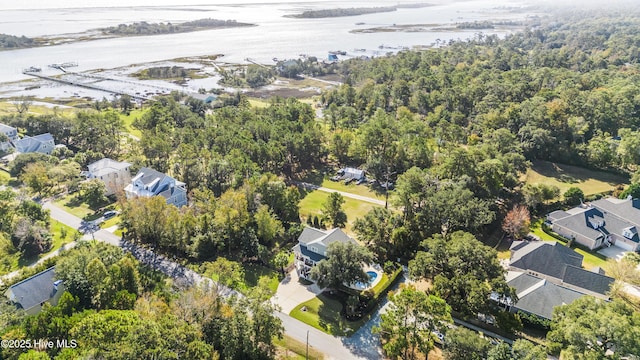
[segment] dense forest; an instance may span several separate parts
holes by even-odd
[[[215,288],[200,286],[184,289],[175,288],[167,278],[141,264],[129,254],[125,255],[120,248],[102,243],[85,242],[61,256],[56,265],[56,276],[63,280],[67,290],[61,297],[56,307],[46,304],[41,312],[33,316],[27,316],[10,304],[0,302],[0,327],[4,339],[46,339],[55,343],[59,340],[74,340],[65,347],[55,346],[43,349],[2,348],[0,355],[1,359],[70,359],[85,358],[108,359],[220,359],[268,359],[273,357],[275,349],[271,339],[283,336],[279,319],[272,315],[273,305],[265,300],[270,296],[260,287],[246,297],[225,299],[218,295]]]

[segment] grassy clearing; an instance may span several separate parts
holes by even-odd
[[[248,100],[252,107],[261,108],[265,108],[269,106],[269,103],[261,99],[251,98],[248,99]]]
[[[607,258],[600,254],[591,252],[584,249],[573,246],[573,250],[580,254],[584,257],[582,266],[587,269],[590,269],[594,267],[601,267],[605,265]],[[542,229],[542,225],[545,219],[538,219],[537,221],[533,222],[530,228],[530,232],[538,236],[541,240],[557,242],[561,244],[566,246],[567,242],[555,238],[547,233]]]
[[[544,161],[534,161],[531,168],[528,170],[521,180],[531,184],[541,183],[558,186],[561,194],[571,187],[578,187],[587,195],[595,194],[613,190],[617,184],[628,184],[628,179],[620,175],[599,171],[591,170],[574,166],[560,164]]]
[[[52,248],[49,253],[57,250],[64,245],[73,241],[73,235],[77,230],[70,227],[62,223],[55,220],[51,219],[50,226],[50,232],[52,236]]]
[[[357,195],[368,197],[380,200],[385,200],[384,194],[379,194],[373,191],[368,187],[362,184],[357,186],[354,182],[345,185],[343,181],[332,181],[328,179],[324,179],[321,186],[334,190],[340,191]]]
[[[109,210],[114,210],[116,206],[116,203],[106,204],[102,207],[98,208],[92,208],[87,204],[78,200],[76,194],[68,194],[54,201],[54,204],[64,209],[68,212],[78,217],[89,221],[94,220],[102,216],[102,211],[99,212],[100,209]]]
[[[330,194],[326,192],[316,190],[310,192],[303,198],[299,204],[301,217],[302,216],[306,222],[307,217],[316,215],[321,216],[322,214],[323,205]],[[361,218],[374,208],[379,206],[370,203],[345,197],[344,198],[345,202],[343,206],[343,209],[347,215],[347,223],[345,229],[346,233],[352,233],[352,227],[355,220]]]
[[[280,348],[278,359],[295,360],[302,360],[306,359],[306,344],[295,339],[285,334],[282,339],[274,338],[274,344]],[[309,346],[308,358],[314,360],[319,360],[324,359],[324,354],[316,348]]]
[[[8,184],[11,179],[11,177],[9,173],[3,170],[0,170],[0,185],[4,185]]]
[[[145,114],[149,110],[145,109],[136,109],[131,111],[130,111],[129,115],[120,114],[120,118],[123,120],[126,131],[130,134],[138,138],[141,138],[142,134],[140,130],[133,128],[132,124],[135,119],[140,117]]]
[[[54,201],[54,203],[73,215],[83,219],[88,217],[94,213],[95,211],[92,209],[85,203],[80,202],[74,194],[68,194]]]

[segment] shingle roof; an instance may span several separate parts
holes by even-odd
[[[121,170],[131,166],[131,164],[127,162],[121,162],[107,158],[102,159],[97,161],[93,163],[88,165],[90,171],[93,176],[103,176],[107,174]]]
[[[13,127],[5,124],[4,123],[0,123],[0,132],[4,133],[17,130]]]
[[[305,227],[298,239],[299,242],[306,245],[313,244],[321,244],[327,247],[332,243],[337,241],[342,242],[356,242],[346,234],[340,229],[338,228],[326,230],[323,230],[310,227]]]
[[[52,135],[48,133],[44,133],[46,134],[42,134],[32,137],[25,137],[13,143],[18,151],[24,153],[37,151],[41,145],[41,144],[49,141],[53,141]]]
[[[558,243],[538,241],[524,242],[524,245],[520,244],[512,243],[512,249],[517,246],[517,250],[513,251],[511,259],[510,266],[520,269],[533,271],[560,279],[563,279],[564,270],[565,266],[570,265],[581,267],[583,256],[568,248]]]
[[[551,320],[554,307],[569,304],[584,295],[576,291],[554,284],[550,282],[538,279],[542,284],[535,283],[536,288],[528,292],[529,288],[524,287],[532,281],[529,278],[537,279],[527,274],[520,275],[506,284],[515,288],[517,293],[525,293],[516,303],[515,307],[529,313],[531,313]],[[519,284],[523,284],[521,288]],[[526,277],[523,279],[519,278]]]
[[[291,249],[295,252],[300,253],[305,256],[308,257],[315,262],[318,262],[326,258],[325,256],[321,255],[309,250],[308,249],[305,245],[299,244],[298,244]]]
[[[636,199],[629,199],[623,200],[611,198],[606,198],[595,201],[591,203],[585,208],[577,207],[572,209],[568,212],[561,212],[557,211],[549,214],[547,218],[555,224],[592,239],[596,239],[599,237],[604,237],[604,234],[614,234],[622,236],[625,229],[632,227],[640,227],[640,200]],[[589,220],[602,220],[603,226],[595,230],[591,223]],[[640,242],[640,238],[637,233],[630,240],[636,242]]]
[[[145,185],[149,185],[156,180],[159,182],[168,175],[165,174],[150,168],[144,167],[139,170],[139,171],[135,178],[136,181],[139,180]]]
[[[305,227],[302,232],[298,239],[299,242],[303,244],[308,244],[308,243],[326,235],[326,232],[322,230],[310,227]]]
[[[20,305],[23,309],[27,310],[44,302],[49,300],[55,293],[54,291],[55,271],[55,266],[48,269],[22,281],[10,287],[7,292],[11,294],[11,300]]]
[[[604,275],[573,266],[566,266],[563,279],[562,277],[563,283],[572,285],[577,287],[595,292],[601,294],[606,294],[609,290],[615,279]]]

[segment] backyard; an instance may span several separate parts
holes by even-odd
[[[604,256],[596,252],[592,252],[582,248],[574,245],[572,247],[576,252],[584,256],[583,263],[583,267],[589,270],[595,267],[601,267],[605,265],[607,258]],[[567,242],[560,240],[556,238],[544,231],[543,226],[544,219],[541,218],[531,224],[531,232],[539,238],[544,241],[549,241],[558,242],[566,246]]]
[[[523,181],[528,184],[540,184],[553,185],[557,186],[562,194],[571,187],[578,187],[587,195],[596,194],[613,190],[617,184],[628,184],[628,178],[620,175],[573,166],[543,161],[533,161],[532,166],[521,179]]]
[[[329,196],[329,193],[316,190],[307,193],[305,197],[299,202],[300,214],[305,221],[310,216],[321,216],[322,214],[323,205]],[[346,197],[343,197],[345,201],[343,208],[344,211],[347,215],[347,223],[344,231],[353,236],[352,228],[353,224],[356,219],[361,218],[374,208],[379,206],[371,203]]]

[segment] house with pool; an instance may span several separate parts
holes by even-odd
[[[293,247],[293,251],[295,256],[295,266],[298,276],[309,281],[313,281],[310,276],[310,271],[317,263],[326,258],[327,249],[331,243],[338,242],[346,243],[350,242],[354,244],[359,245],[355,240],[350,237],[339,228],[336,228],[327,230],[310,227],[306,227],[298,238],[298,244]],[[382,272],[378,266],[367,265],[364,269],[368,275],[370,280],[367,284],[362,283],[350,284],[345,285],[357,290],[364,290],[374,286],[382,277]]]

